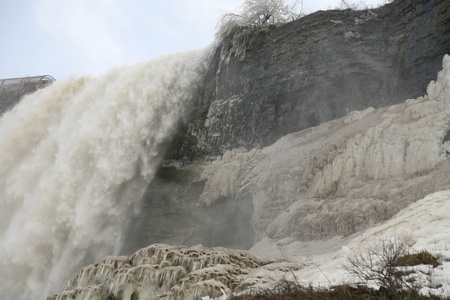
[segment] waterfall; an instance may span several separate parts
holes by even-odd
[[[117,255],[121,249],[129,219],[139,211],[139,200],[161,161],[164,147],[174,133],[179,122],[187,112],[196,86],[201,80],[208,50],[202,50],[164,56],[148,62],[126,67],[119,67],[98,78],[84,77],[55,82],[51,86],[23,98],[19,104],[0,118],[0,292],[3,299],[43,299],[48,295],[63,288],[69,278],[79,271],[82,266],[99,260],[107,255]]]

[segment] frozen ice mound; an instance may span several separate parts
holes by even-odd
[[[244,251],[221,248],[207,248],[200,245],[191,247],[179,246],[171,246],[164,244],[155,244],[139,250],[129,257],[125,256],[107,256],[99,263],[84,267],[79,274],[70,280],[66,289],[61,293],[51,296],[50,300],[87,299],[91,300],[100,299],[109,299],[110,296],[119,299],[201,299],[201,297],[219,297],[227,294],[239,284],[239,279],[243,274],[248,274],[250,269],[256,268],[267,263]]]

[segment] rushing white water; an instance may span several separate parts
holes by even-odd
[[[64,287],[69,277],[79,270],[81,266],[98,260],[106,255],[116,255],[120,250],[130,214],[136,213],[139,207],[139,200],[161,159],[161,151],[189,106],[193,91],[201,76],[207,51],[192,51],[161,57],[147,63],[116,69],[97,79],[85,78],[73,79],[63,82],[56,82],[51,86],[25,98],[11,111],[3,115],[0,122],[0,292],[2,299],[43,299],[51,293]]]

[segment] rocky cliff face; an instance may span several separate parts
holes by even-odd
[[[253,36],[242,61],[226,51],[226,40],[218,47],[210,65],[210,72],[204,89],[199,96],[199,107],[195,110],[185,136],[176,142],[172,157],[193,157],[191,153],[222,154],[227,150],[240,147],[250,148],[270,145],[282,136],[341,117],[352,111],[372,107],[377,108],[397,103],[424,95],[428,83],[435,78],[441,66],[442,56],[450,50],[450,38],[449,5],[447,1],[422,1],[401,0],[377,9],[361,11],[341,10],[318,12],[282,26],[274,26]]]
[[[437,0],[427,1],[398,0],[381,8],[361,11],[339,10],[315,13],[282,26],[274,26],[255,35],[242,61],[227,51],[225,42],[218,46],[211,60],[203,88],[198,91],[198,98],[189,119],[172,145],[156,179],[149,185],[144,201],[141,220],[136,223],[129,244],[130,250],[157,242],[248,248],[267,235],[278,238],[294,235],[296,239],[305,240],[326,238],[335,235],[347,235],[388,218],[405,205],[434,190],[443,188],[449,183],[424,179],[426,189],[406,195],[413,180],[399,189],[393,187],[394,199],[403,199],[392,209],[388,209],[392,203],[384,200],[392,195],[377,191],[377,186],[391,183],[391,177],[356,176],[357,185],[341,184],[341,177],[333,175],[315,187],[308,186],[318,174],[334,166],[329,164],[331,158],[344,149],[346,142],[338,143],[330,142],[337,131],[349,129],[340,121],[329,123],[323,133],[315,133],[323,142],[305,147],[318,155],[301,150],[298,154],[298,165],[294,153],[292,158],[300,173],[268,177],[259,183],[243,177],[252,176],[241,166],[258,157],[262,163],[269,158],[262,154],[248,153],[243,161],[234,159],[220,165],[221,171],[212,172],[208,165],[227,150],[240,149],[237,153],[270,145],[285,135],[342,117],[355,110],[383,107],[424,95],[429,82],[436,79],[444,54],[450,52],[450,2]],[[358,194],[358,189],[365,180],[370,180],[373,190],[353,198],[351,207],[357,207],[359,199],[371,199],[358,217],[350,210],[338,218],[345,224],[338,222],[331,212],[334,208],[344,206],[346,197]],[[301,198],[308,209],[284,226],[271,224],[282,211]],[[360,127],[373,126],[390,118],[389,113],[378,112],[372,118],[373,123],[364,125],[366,121],[361,121]],[[226,183],[208,196],[214,176],[222,176]],[[396,176],[413,176],[427,174],[432,166]],[[411,142],[398,135],[404,150]],[[318,221],[317,226],[306,226],[308,217]],[[329,216],[321,228],[318,216]],[[310,216],[318,207],[322,207],[317,218]],[[270,167],[273,172],[282,166],[273,162]],[[289,189],[288,195],[283,192],[283,176],[287,176],[284,189]],[[332,204],[323,205],[327,199],[334,199]],[[270,191],[265,188],[274,182],[275,186]],[[357,219],[350,220],[343,215],[353,215]],[[227,154],[221,161],[228,161],[231,154]],[[251,185],[242,190],[243,181]],[[367,219],[365,213],[373,214]]]

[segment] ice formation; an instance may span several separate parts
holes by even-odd
[[[408,268],[409,276],[417,281],[423,294],[450,295],[450,284],[448,280],[450,273],[450,237],[448,233],[450,229],[450,190],[433,193],[402,210],[387,222],[369,229],[348,241],[342,249],[336,250],[327,249],[326,253],[319,255],[324,244],[311,245],[310,251],[315,254],[307,257],[294,254],[302,247],[298,244],[283,245],[283,241],[274,242],[266,247],[275,247],[282,252],[284,247],[293,254],[285,255],[283,259],[272,260],[260,259],[244,251],[221,248],[207,248],[199,245],[190,247],[157,244],[141,249],[129,257],[107,257],[100,262],[83,268],[80,274],[70,280],[66,290],[50,297],[49,300],[90,299],[109,299],[114,296],[124,300],[149,299],[226,299],[230,295],[271,288],[283,279],[294,280],[302,284],[323,287],[345,283],[358,283],[358,279],[351,275],[343,268],[347,255],[353,251],[364,250],[372,242],[376,242],[381,239],[396,238],[404,238],[413,249],[418,251],[424,249],[441,258],[441,265],[437,267],[421,265]]]
[[[367,248],[383,240],[398,238],[404,239],[411,247],[412,251],[426,250],[435,256],[440,257],[441,265],[434,268],[429,265],[420,265],[409,268],[411,278],[416,280],[415,284],[422,286],[420,292],[424,294],[432,294],[446,296],[450,295],[450,234],[450,189],[431,194],[403,209],[387,222],[371,228],[348,240],[342,248],[324,253],[323,248],[325,244],[309,242],[309,250],[311,255],[307,257],[298,255],[304,245],[287,241],[277,241],[267,242],[263,249],[253,249],[253,252],[271,252],[270,247],[292,253],[286,256],[290,263],[289,265],[283,265],[279,262],[275,262],[256,269],[242,278],[241,285],[249,290],[262,289],[270,287],[278,281],[284,278],[288,280],[295,280],[302,284],[323,287],[345,283],[358,283],[359,280],[347,272],[344,267],[347,262],[347,256],[355,252],[364,252]],[[370,282],[368,284],[376,288],[375,284]],[[266,279],[262,282],[260,278]]]
[[[205,296],[216,297],[229,294],[239,283],[240,277],[249,273],[250,269],[256,268],[269,261],[259,259],[244,251],[221,248],[205,248],[200,245],[191,247],[177,246],[171,246],[163,244],[155,244],[139,250],[130,257],[107,257],[99,263],[90,265],[82,269],[79,275],[71,279],[65,291],[48,298],[52,300],[73,299],[110,299],[107,297],[114,297],[125,300],[132,299],[200,299]]]
[[[162,158],[164,146],[175,131],[178,123],[189,107],[194,89],[200,80],[209,49],[165,56],[146,63],[140,63],[133,66],[117,68],[99,78],[82,78],[56,82],[51,86],[25,98],[11,111],[4,114],[0,120],[0,257],[0,292],[3,299],[41,299],[64,286],[68,279],[84,265],[100,259],[108,254],[117,254],[122,246],[124,232],[130,219],[136,212],[139,200]],[[108,277],[113,270],[112,262],[96,273],[98,280]],[[84,299],[92,299],[101,292],[97,287],[90,287],[84,291]],[[79,279],[82,283],[88,278],[92,268],[86,268]],[[129,278],[129,273],[123,273],[119,281],[125,284]],[[135,269],[146,276],[147,269]],[[116,260],[113,265],[121,263]]]
[[[436,82],[431,82],[424,97],[408,100],[403,103],[380,109],[369,108],[363,111],[355,111],[343,118],[285,136],[269,147],[248,151],[236,149],[227,152],[204,170],[203,177],[208,181],[201,197],[202,204],[207,206],[222,197],[243,198],[249,195],[253,198],[253,224],[259,241],[265,238],[279,239],[288,238],[304,241],[341,236],[345,237],[388,219],[407,205],[433,192],[450,188],[450,56],[446,55],[443,61],[443,69],[439,74]]]

